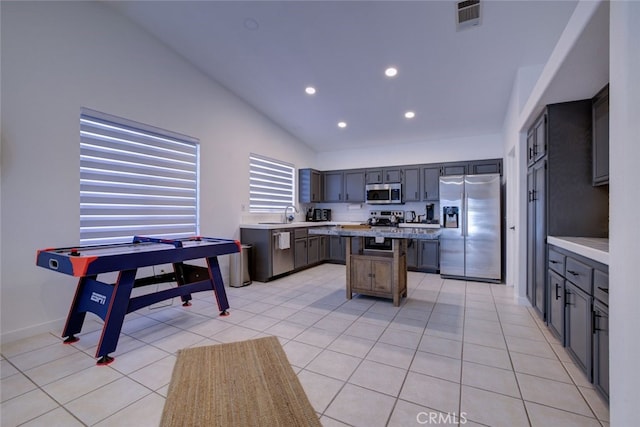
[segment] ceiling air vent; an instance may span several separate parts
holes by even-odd
[[[456,7],[456,18],[457,30],[461,30],[472,26],[476,26],[480,24],[480,0],[467,0],[463,1],[457,2]]]

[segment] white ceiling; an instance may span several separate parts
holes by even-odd
[[[545,64],[576,5],[577,1],[482,1],[481,25],[456,32],[454,0],[443,1],[149,1],[107,2],[113,7],[153,34],[205,73],[317,151],[326,151],[497,133],[501,132],[510,95],[518,68]],[[395,65],[400,72],[394,80],[384,77],[384,68]],[[312,97],[303,92],[307,85],[314,85],[318,92]],[[417,116],[409,121],[402,116],[406,110],[414,110]],[[349,123],[346,129],[336,127],[339,120]]]

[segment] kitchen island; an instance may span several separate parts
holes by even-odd
[[[344,237],[346,241],[346,297],[351,300],[353,293],[393,299],[393,306],[399,306],[402,295],[407,297],[407,239],[430,240],[439,238],[440,230],[431,228],[419,228],[373,227],[362,225],[339,225],[337,226],[312,228],[307,232],[311,235],[324,235]],[[391,239],[391,250],[381,250],[367,249],[367,245],[363,243],[366,238],[380,243],[386,239]]]

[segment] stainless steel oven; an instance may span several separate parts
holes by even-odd
[[[393,239],[388,238],[364,237],[364,251],[376,251],[391,252],[393,249]]]

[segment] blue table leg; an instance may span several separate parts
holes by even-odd
[[[127,310],[136,275],[137,269],[120,271],[120,273],[114,287],[105,318],[105,322],[95,357],[100,357],[98,364],[103,365],[111,363],[114,359],[107,354],[116,350],[119,337]]]
[[[87,276],[79,279],[78,283],[72,304],[70,308],[66,323],[61,337],[67,337],[64,341],[65,344],[70,344],[78,341],[80,339],[74,336],[75,334],[80,333],[86,316],[86,311],[80,309],[81,302],[84,296],[84,294],[86,283],[89,279],[95,280],[97,276]]]
[[[227,298],[223,280],[220,269],[217,257],[207,257],[207,263],[209,271],[209,276],[212,283],[213,289],[221,316],[225,316],[229,314],[227,311],[229,308],[229,304]]]

